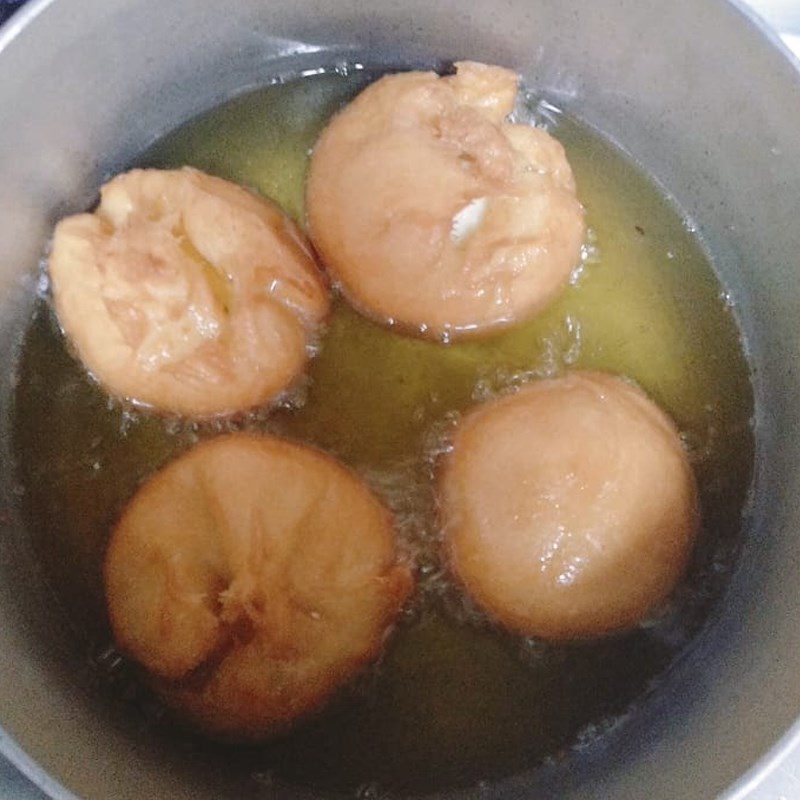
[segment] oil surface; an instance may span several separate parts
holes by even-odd
[[[587,741],[630,711],[703,623],[723,589],[738,549],[741,513],[752,474],[753,445],[750,421],[753,403],[748,370],[729,303],[690,227],[642,173],[598,134],[529,97],[529,113],[565,143],[593,235],[584,263],[561,299],[537,319],[487,340],[447,346],[406,338],[368,322],[339,301],[305,382],[281,408],[214,425],[167,420],[111,402],[70,354],[45,297],[39,304],[22,348],[14,420],[15,443],[25,511],[41,560],[79,635],[102,653],[109,640],[102,593],[101,562],[112,523],[141,480],[192,443],[226,428],[261,428],[311,442],[337,455],[369,479],[396,512],[402,547],[416,559],[421,579],[417,596],[380,666],[347,690],[331,708],[286,738],[263,747],[234,751],[209,748],[209,757],[234,761],[257,776],[350,791],[363,786],[415,790],[476,783],[525,768]],[[478,400],[568,367],[604,369],[633,378],[677,421],[692,457],[702,492],[703,529],[690,574],[662,615],[627,635],[597,643],[553,647],[500,634],[470,608],[449,583],[439,564],[431,485],[435,457],[455,416]],[[318,75],[250,93],[182,127],[142,157],[143,165],[169,167],[187,164],[258,189],[302,223],[304,177],[310,148],[329,115],[368,81],[366,73]]]

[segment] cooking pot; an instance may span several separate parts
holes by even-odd
[[[524,76],[528,85],[614,140],[650,173],[693,222],[734,302],[755,376],[757,465],[743,552],[729,590],[704,630],[635,715],[605,736],[602,744],[525,774],[439,797],[537,797],[671,800],[681,798],[741,797],[800,735],[800,330],[800,283],[796,278],[800,256],[800,75],[786,53],[737,6],[720,0],[500,0],[494,2],[309,0],[41,0],[25,8],[0,34],[0,507],[0,749],[53,798],[187,798],[312,797],[311,791],[258,782],[223,756],[213,759],[137,723],[102,695],[96,674],[45,584],[19,518],[9,442],[8,414],[16,350],[35,296],[38,261],[56,219],[90,204],[102,179],[126,164],[163,132],[238,92],[305,69],[342,60],[416,65],[463,57],[511,66]]]

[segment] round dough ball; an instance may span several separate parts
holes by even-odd
[[[461,421],[442,471],[440,490],[446,547],[454,572],[477,603],[502,624],[521,634],[555,640],[595,637],[631,628],[665,600],[685,570],[698,526],[698,497],[695,478],[675,425],[640,390],[618,378],[595,372],[575,372],[560,378],[544,380],[470,411]]]
[[[114,395],[171,412],[189,415],[212,415],[249,409],[273,398],[287,388],[303,370],[311,337],[330,306],[328,293],[310,248],[296,226],[273,203],[229,182],[189,168],[174,171],[136,170],[118,176],[103,186],[97,211],[66,218],[56,226],[49,266],[56,309],[61,324],[88,370]]]
[[[190,723],[217,738],[251,741],[281,731],[320,706],[341,686],[378,655],[412,585],[410,570],[396,561],[392,517],[369,489],[338,461],[315,450],[274,437],[234,433],[202,443],[158,472],[134,495],[113,532],[105,562],[105,584],[111,625],[119,648],[145,667],[164,701]]]
[[[307,206],[310,235],[325,265],[353,306],[379,322],[398,325],[412,333],[445,340],[461,335],[484,333],[519,321],[540,311],[561,292],[579,261],[585,233],[584,212],[575,195],[575,181],[561,145],[546,132],[531,126],[504,122],[516,102],[518,76],[508,69],[461,61],[454,76],[440,77],[431,72],[410,72],[382,77],[336,115],[320,136],[312,156],[307,187]]]

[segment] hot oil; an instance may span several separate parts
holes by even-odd
[[[752,395],[747,366],[731,307],[691,229],[650,180],[598,134],[569,118],[548,112],[545,121],[567,148],[593,235],[584,263],[559,301],[536,319],[488,340],[445,345],[407,338],[367,321],[339,300],[304,387],[281,409],[215,425],[163,419],[110,402],[70,355],[45,300],[40,303],[21,352],[15,419],[15,444],[26,512],[41,559],[79,634],[102,649],[109,641],[102,594],[101,563],[111,524],[142,479],[192,443],[229,428],[258,428],[311,442],[343,458],[369,480],[396,512],[401,545],[418,563],[421,590],[381,664],[344,693],[330,709],[283,740],[258,748],[222,752],[254,775],[350,791],[360,786],[429,789],[487,780],[531,765],[587,741],[630,711],[703,623],[723,590],[736,555],[753,460]],[[446,447],[448,426],[469,405],[528,381],[573,367],[609,370],[633,378],[678,422],[702,488],[703,530],[690,575],[668,608],[633,633],[599,643],[552,647],[497,633],[451,586],[439,562],[432,489],[436,454]],[[366,73],[318,75],[257,91],[235,100],[169,135],[142,158],[143,165],[165,167],[188,164],[253,187],[276,200],[299,222],[303,217],[303,182],[310,147],[330,114],[370,80]]]

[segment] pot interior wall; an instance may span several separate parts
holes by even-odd
[[[720,1],[544,0],[475,5],[455,2],[356,3],[177,0],[55,0],[32,7],[37,16],[0,50],[0,301],[2,378],[0,591],[0,747],[15,741],[30,758],[14,753],[29,772],[35,762],[73,793],[85,798],[174,798],[270,796],[272,791],[136,726],[112,704],[102,702],[93,674],[45,587],[17,519],[6,424],[15,350],[33,298],[37,263],[54,219],[89,204],[104,176],[133,158],[160,134],[227,97],[276,76],[346,57],[377,63],[416,63],[464,57],[513,66],[529,84],[619,143],[656,178],[695,222],[737,306],[756,373],[758,477],[741,566],[718,617],[635,719],[608,740],[607,750],[484,788],[479,796],[640,797],[662,798],[715,796],[736,780],[791,726],[800,709],[800,582],[797,578],[800,465],[797,431],[800,360],[795,321],[800,314],[800,287],[794,277],[800,245],[800,228],[794,218],[800,175],[800,81],[791,63],[732,6]],[[69,796],[52,783],[53,796]]]

